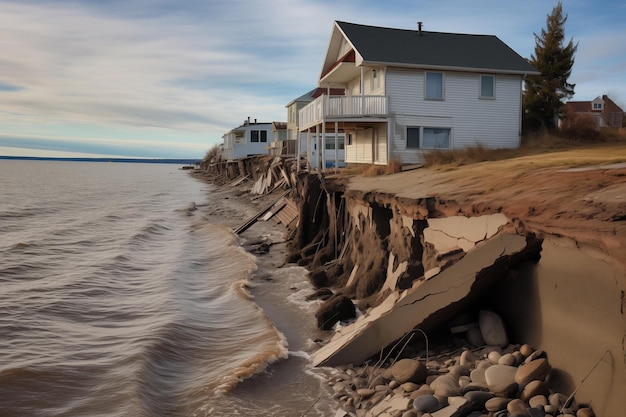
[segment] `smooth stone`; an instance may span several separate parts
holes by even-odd
[[[515,361],[515,366],[517,366],[521,364],[524,360],[525,356],[524,358],[523,354],[518,351],[516,351],[511,354],[514,356],[516,363]]]
[[[525,363],[528,363],[537,359],[543,358],[547,359],[547,354],[545,351],[541,350],[537,350],[535,351],[525,359]]]
[[[495,411],[505,410],[508,404],[512,399],[511,398],[501,397],[494,397],[485,402],[485,409],[490,412],[497,412]]]
[[[367,379],[362,377],[356,377],[352,379],[352,384],[353,384],[355,388],[363,388],[367,387]]]
[[[481,333],[480,328],[477,327],[469,329],[466,333],[466,337],[468,342],[473,346],[477,347],[485,345],[485,342]]]
[[[463,365],[454,365],[449,368],[449,372],[450,374],[454,374],[458,376],[468,376],[470,375],[470,371],[468,367]]]
[[[446,374],[438,377],[430,384],[430,388],[434,390],[435,395],[440,396],[446,397],[459,396],[461,395],[461,390],[457,379],[454,375]]]
[[[552,405],[549,404],[544,406],[544,410],[546,413],[547,414],[551,414],[553,415],[557,413],[558,412],[558,408]]]
[[[394,389],[398,387],[400,385],[397,381],[393,380],[389,382],[389,389],[393,390]]]
[[[485,385],[487,384],[475,383],[473,382],[469,384],[461,387],[461,393],[464,395],[469,392],[476,391],[480,391],[489,392],[489,388]]]
[[[383,370],[379,375],[383,377],[384,379],[389,380],[393,379],[393,376],[391,367]]]
[[[479,317],[478,321],[482,337],[486,344],[503,347],[507,346],[509,343],[507,334],[501,318],[497,313],[486,310],[481,310],[479,313]]]
[[[479,360],[479,357],[471,351],[469,350],[465,350],[461,353],[459,361],[460,365],[472,365],[475,361]]]
[[[361,388],[356,391],[361,397],[365,399],[370,397],[376,393],[377,392],[375,389],[365,388]]]
[[[490,386],[490,390],[497,396],[502,397],[516,397],[518,393],[519,385],[515,382],[510,383],[506,383]]]
[[[415,411],[411,410],[405,412],[400,416],[403,417],[418,417],[418,415]]]
[[[489,361],[493,364],[498,364],[500,359],[502,356],[500,352],[496,351],[493,351],[489,353],[487,357]]]
[[[504,384],[508,384],[516,382],[516,378],[515,378],[519,368],[514,367],[505,365],[493,365],[485,370],[485,379],[487,384],[490,388],[493,386]]]
[[[412,382],[407,382],[405,383],[400,385],[400,389],[401,387],[406,393],[412,392],[417,390],[421,387],[417,384]]]
[[[558,409],[560,409],[564,405],[568,398],[565,394],[559,393],[552,393],[548,398],[549,404]]]
[[[532,398],[536,396],[547,396],[550,394],[549,389],[545,382],[538,380],[533,380],[524,386],[520,393],[520,399],[527,402]]]
[[[524,345],[521,345],[519,350],[521,354],[525,357],[527,357],[531,355],[534,351],[534,350],[531,346],[527,344],[522,344]]]
[[[469,376],[461,376],[460,378],[459,376],[458,382],[460,387],[463,388],[471,383],[471,380]]]
[[[476,409],[483,409],[486,402],[494,397],[493,393],[481,391],[472,391],[467,393],[463,397],[467,399]]]
[[[393,379],[400,384],[407,382],[422,383],[425,381],[427,374],[427,368],[423,363],[417,360],[406,358],[408,359],[402,359],[395,363],[391,368]]]
[[[514,355],[510,353],[509,353],[500,357],[497,364],[511,366],[515,366],[516,364],[516,359]]]
[[[514,379],[517,383],[523,386],[534,380],[539,380],[543,381],[548,375],[552,368],[551,367],[546,358],[540,358],[524,364],[517,368]]]
[[[473,383],[485,384],[486,385],[487,384],[485,376],[485,370],[484,368],[478,369],[478,368],[470,372],[470,378]]]
[[[415,398],[413,401],[413,407],[421,412],[431,412],[439,410],[442,406],[442,405],[435,396],[431,395],[426,395]]]
[[[511,414],[523,416],[529,416],[529,414],[527,410],[527,406],[525,402],[519,399],[514,399],[508,403],[507,406],[507,411]]]
[[[493,364],[488,360],[482,360],[476,365],[476,369],[486,369],[492,366]]]
[[[546,395],[536,395],[531,398],[530,398],[528,402],[531,407],[536,408],[540,406],[544,407],[548,405],[548,400]]]
[[[578,410],[576,414],[576,417],[595,417],[595,415],[591,408],[583,407]]]

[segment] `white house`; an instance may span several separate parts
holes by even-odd
[[[521,138],[521,114],[522,79],[526,74],[539,74],[528,62],[495,36],[429,32],[421,30],[421,22],[416,30],[395,29],[335,21],[318,84],[329,93],[318,97],[299,111],[299,130],[309,136],[337,132],[346,134],[345,154],[347,163],[366,163],[385,164],[392,159],[408,164],[421,162],[423,153],[432,149],[456,149],[480,144],[490,148],[510,148],[519,146]],[[331,90],[342,89],[343,95],[330,94]]]
[[[312,167],[318,167],[322,165],[325,167],[341,167],[345,165],[345,133],[328,133],[323,136],[320,134],[313,134],[309,136],[307,141],[307,134],[299,131],[298,127],[299,123],[299,111],[320,96],[327,93],[327,89],[319,88],[315,88],[295,99],[286,105],[288,115],[287,130],[287,136],[289,140],[293,141],[295,149],[293,154],[298,153],[303,158],[307,159]],[[343,95],[343,89],[333,89],[329,92],[334,95]],[[318,158],[321,154],[317,148],[324,148],[324,161]],[[323,137],[325,138],[323,144],[317,141]]]
[[[249,117],[242,125],[230,131],[223,135],[223,157],[227,160],[233,160],[242,158],[253,155],[268,154],[268,144],[271,140],[273,136],[272,127],[272,123],[260,123],[255,120],[251,122]]]

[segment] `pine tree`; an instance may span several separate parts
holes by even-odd
[[[527,76],[525,83],[525,90],[523,98],[524,118],[524,125],[526,130],[550,129],[556,127],[556,122],[561,113],[562,99],[571,98],[574,94],[575,84],[568,83],[574,62],[574,55],[577,49],[578,43],[574,44],[572,38],[566,46],[564,40],[565,34],[564,27],[568,15],[563,16],[562,4],[560,0],[546,19],[546,28],[542,30],[540,35],[534,34],[536,43],[534,53],[531,57],[530,62],[541,74]]]

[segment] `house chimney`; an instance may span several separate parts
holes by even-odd
[[[418,36],[421,36],[422,34],[422,28],[423,22],[419,21],[417,22],[418,24]]]
[[[255,117],[254,122],[254,124],[257,124],[257,120]]]
[[[249,125],[250,123],[250,116],[248,116],[247,120],[247,124],[245,125]]]

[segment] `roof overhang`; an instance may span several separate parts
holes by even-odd
[[[335,65],[335,67],[321,78],[320,79],[320,84],[344,84],[357,77],[360,75],[360,69],[356,66],[354,62],[342,62]]]
[[[540,75],[540,71],[530,71],[508,70],[480,68],[449,66],[433,65],[400,63],[378,62],[372,61],[363,61],[362,66],[393,67],[428,70],[441,71],[447,71],[468,72],[488,74],[498,74],[519,75],[523,76],[528,75]]]

